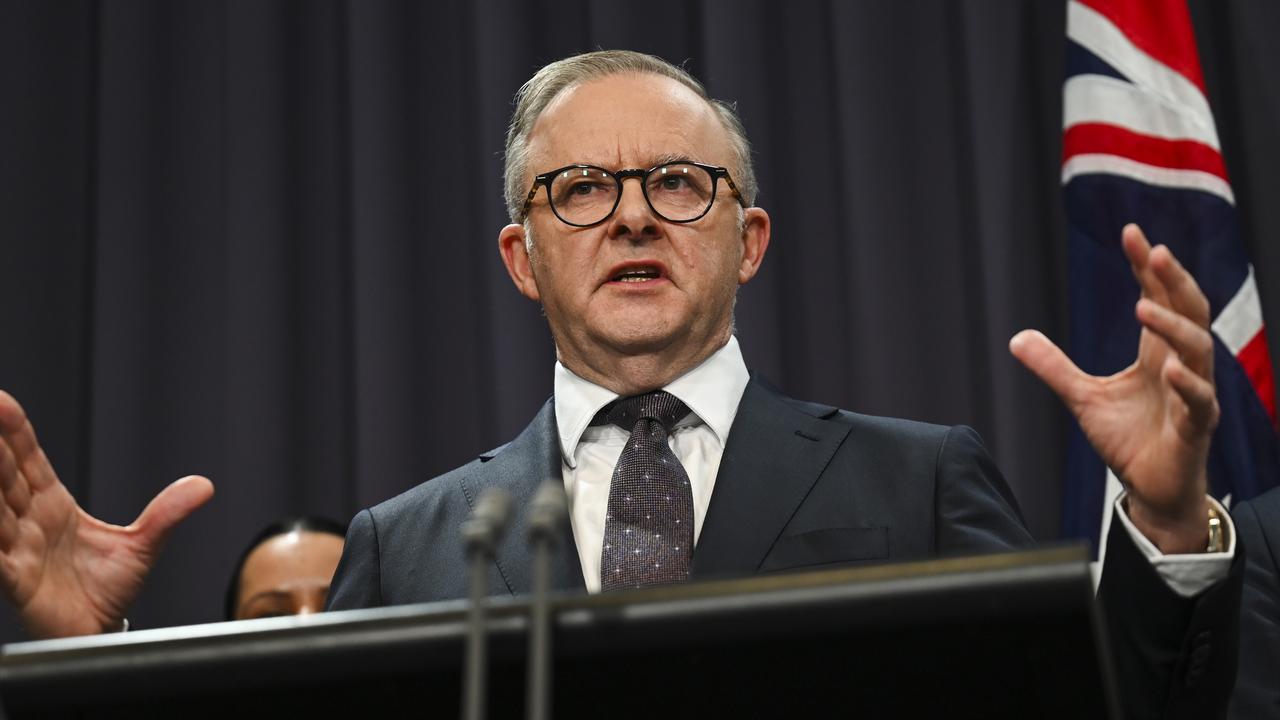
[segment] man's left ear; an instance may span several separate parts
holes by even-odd
[[[743,286],[756,275],[762,262],[770,242],[771,222],[766,211],[758,207],[751,207],[744,210],[742,237],[743,253],[738,275],[738,283]]]

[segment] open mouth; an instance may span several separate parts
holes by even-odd
[[[615,266],[606,280],[607,283],[632,284],[642,284],[664,279],[666,275],[665,268],[658,262],[632,262]]]
[[[612,282],[634,283],[657,279],[661,277],[661,270],[652,266],[640,266],[638,267],[630,267],[614,275],[611,279]]]

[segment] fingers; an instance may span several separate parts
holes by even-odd
[[[20,532],[18,517],[7,504],[0,504],[0,553],[8,553],[13,549],[17,542]]]
[[[1150,253],[1149,265],[1166,291],[1173,309],[1186,316],[1198,325],[1208,328],[1210,321],[1210,307],[1208,299],[1201,290],[1193,277],[1166,246],[1159,246]]]
[[[6,508],[19,515],[25,514],[30,504],[31,493],[26,480],[7,442],[0,438],[0,491],[3,497],[3,504]]]
[[[57,482],[56,475],[40,447],[33,427],[22,408],[12,396],[0,389],[0,442],[6,443],[13,454],[16,465],[27,485],[26,490],[30,492],[40,490]],[[0,475],[0,487],[5,479]]]
[[[1128,223],[1122,229],[1122,246],[1131,264],[1140,269],[1145,267],[1148,255],[1152,248],[1144,233],[1136,223]]]
[[[1202,378],[1208,380],[1212,378],[1213,366],[1213,341],[1209,330],[1185,316],[1158,304],[1144,297],[1138,303],[1136,310],[1137,319],[1147,328],[1156,334],[1168,344],[1191,371]]]
[[[19,460],[13,449],[9,432],[0,433],[0,495],[3,499],[0,506],[0,550],[8,550],[17,531],[17,516],[25,514],[30,504],[31,493]],[[0,429],[12,427],[18,428],[17,434],[21,433],[23,428],[29,426],[20,407],[10,395],[0,390]]]
[[[1191,425],[1188,429],[1193,438],[1207,438],[1208,432],[1215,428],[1218,422],[1220,411],[1213,383],[1191,370],[1176,357],[1170,357],[1166,361],[1161,373],[1185,403]]]
[[[34,431],[23,409],[11,395],[0,389],[0,431],[10,443],[14,450],[19,456],[27,454],[38,447]]]
[[[1134,274],[1141,287],[1144,296],[1189,317],[1192,321],[1207,328],[1210,320],[1209,302],[1190,273],[1180,263],[1166,245],[1152,247],[1139,227],[1130,223],[1122,230],[1122,244]]]
[[[20,429],[26,422],[25,413],[12,395],[0,389],[0,431],[7,435]]]
[[[1075,413],[1085,401],[1093,383],[1093,379],[1077,367],[1066,354],[1039,331],[1025,330],[1012,337],[1009,346],[1011,353],[1056,393],[1069,408]]]
[[[1142,291],[1142,295],[1153,299],[1163,304],[1167,303],[1167,293],[1150,266],[1151,246],[1145,235],[1137,225],[1130,223],[1123,228],[1121,241],[1124,252],[1130,263],[1131,269]]]
[[[17,462],[6,439],[0,438],[0,491],[7,495],[20,480]]]
[[[158,494],[147,506],[135,521],[133,527],[138,533],[140,539],[153,550],[158,550],[174,527],[212,497],[214,490],[212,483],[206,478],[199,476],[187,476],[172,483]]]

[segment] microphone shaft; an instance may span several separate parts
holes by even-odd
[[[529,720],[548,720],[550,716],[551,696],[550,678],[551,648],[551,623],[548,596],[550,568],[551,542],[544,534],[534,538],[534,583],[531,613],[529,671],[527,682],[526,713]]]
[[[482,720],[486,717],[485,696],[486,688],[487,656],[484,602],[487,589],[486,579],[487,557],[484,552],[472,552],[470,560],[470,601],[464,689],[463,720]]]

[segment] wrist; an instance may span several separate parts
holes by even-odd
[[[1165,555],[1206,553],[1210,543],[1210,515],[1212,507],[1207,495],[1202,495],[1197,501],[1188,503],[1174,512],[1155,510],[1131,495],[1124,500],[1124,508],[1134,526]]]
[[[99,634],[113,634],[117,633],[128,632],[130,628],[130,623],[127,617],[121,617],[106,620],[103,624]]]

